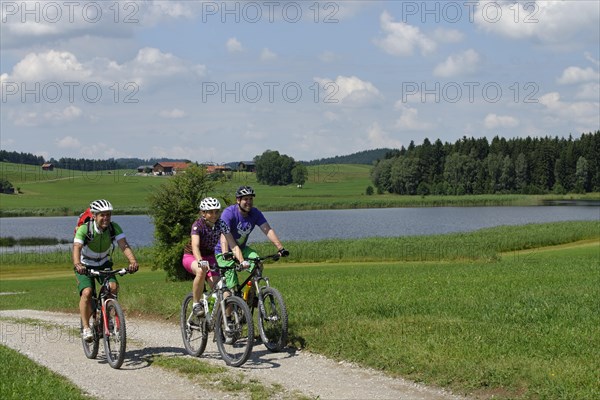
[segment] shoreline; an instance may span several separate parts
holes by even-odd
[[[259,207],[263,212],[286,211],[335,210],[394,208],[460,207],[548,206],[600,206],[600,193],[586,193],[588,194],[546,195],[479,195],[457,196],[406,196],[395,198],[383,198],[379,199],[369,196],[361,196],[354,200],[340,198],[339,200],[332,199],[328,202],[313,201],[304,203],[300,201],[294,204],[269,203],[267,198]],[[40,208],[35,210],[21,209],[0,209],[0,218],[35,217],[78,216],[81,212],[62,208]],[[125,207],[119,209],[118,215],[149,215],[149,207]]]

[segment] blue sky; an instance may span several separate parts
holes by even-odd
[[[1,84],[0,146],[3,150],[29,152],[49,158],[169,157],[220,163],[250,159],[270,148],[302,161],[347,154],[363,150],[420,143],[426,138],[452,142],[464,136],[480,137],[575,136],[600,129],[600,2],[594,1],[216,1],[2,1],[0,80]]]

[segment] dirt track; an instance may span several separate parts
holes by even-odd
[[[74,333],[79,328],[78,315],[27,310],[0,311],[0,342],[26,355],[35,361],[68,378],[87,393],[102,399],[201,399],[247,398],[248,394],[238,395],[210,389],[179,375],[152,365],[151,356],[157,355],[185,357],[178,325],[127,318],[128,344],[125,362],[120,370],[113,370],[103,358],[102,349],[97,360],[87,360],[82,351],[80,338]],[[425,400],[462,398],[437,389],[427,387],[403,380],[389,378],[380,373],[365,369],[346,363],[338,363],[323,357],[290,349],[280,353],[270,353],[258,342],[250,359],[242,368],[229,368],[232,374],[243,373],[247,378],[257,380],[268,386],[277,383],[286,389],[278,397],[293,398],[300,394],[311,398],[330,399],[419,399]],[[217,365],[225,366],[211,340],[202,358]],[[46,322],[42,323],[15,321],[14,318],[28,318]],[[105,385],[114,378],[113,382],[123,382],[116,385]],[[54,326],[64,326],[75,329],[62,329]],[[98,376],[106,378],[99,381]]]

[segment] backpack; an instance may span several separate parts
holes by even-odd
[[[84,247],[88,243],[93,239],[94,231],[92,224],[93,219],[93,215],[89,207],[85,211],[80,214],[74,231],[74,235],[75,235],[79,227],[84,224],[87,224],[87,233],[84,239]],[[116,236],[114,227],[112,221],[109,225],[109,231],[112,244]]]

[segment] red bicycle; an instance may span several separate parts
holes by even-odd
[[[102,280],[101,288],[97,295],[95,285],[92,285],[92,314],[90,318],[89,325],[93,333],[93,341],[87,342],[82,338],[83,349],[87,358],[91,359],[95,359],[98,353],[100,338],[103,338],[105,354],[108,362],[111,367],[116,369],[120,368],[124,360],[126,345],[126,329],[125,316],[116,296],[111,293],[109,283],[109,279],[117,274],[121,276],[129,273],[127,269],[113,270],[108,269],[104,270],[87,269],[87,275],[93,277],[100,277]],[[83,332],[83,325],[81,322],[81,329]]]

